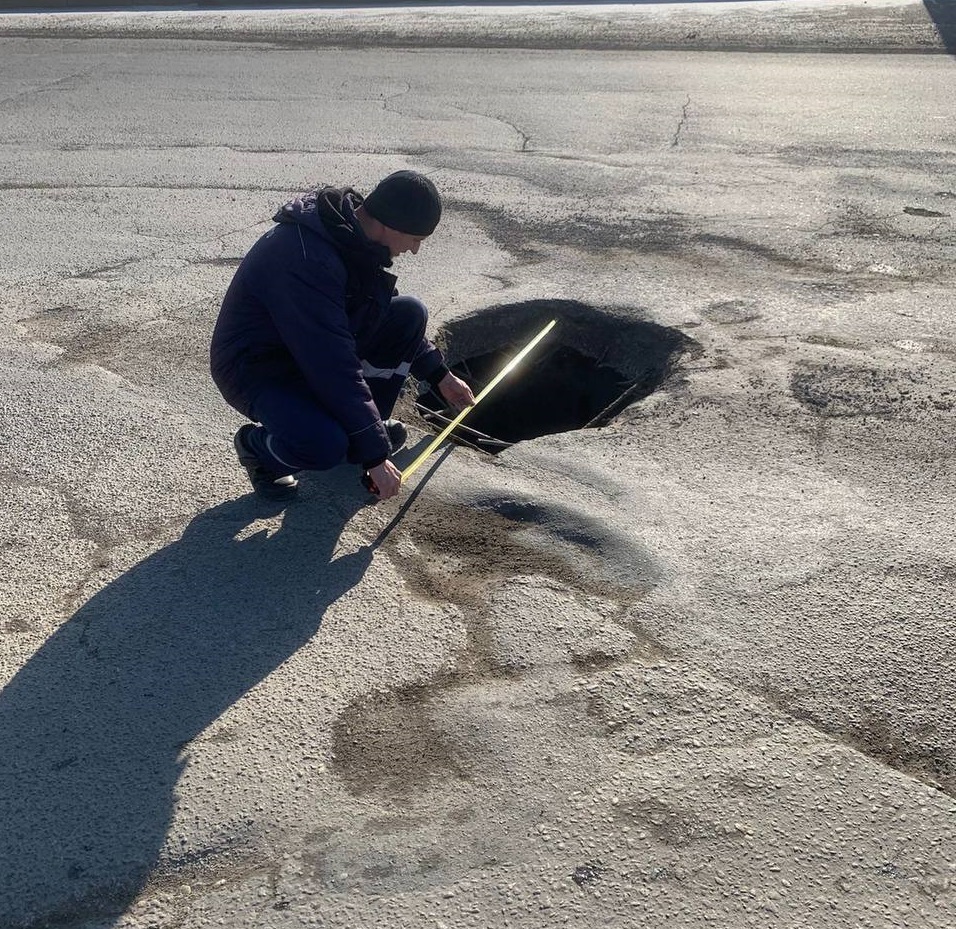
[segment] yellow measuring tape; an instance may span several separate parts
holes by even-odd
[[[419,456],[405,469],[402,475],[403,483],[417,470],[432,453],[465,418],[491,391],[502,379],[510,373],[556,324],[556,320],[552,320],[515,356],[475,398],[475,404],[462,410],[437,436]]]

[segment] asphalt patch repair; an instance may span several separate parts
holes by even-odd
[[[333,769],[351,793],[358,796],[377,795],[405,805],[434,783],[468,781],[481,766],[475,743],[441,723],[441,708],[447,697],[487,684],[520,680],[541,670],[539,660],[518,661],[503,646],[515,618],[506,613],[498,616],[490,603],[505,581],[514,575],[535,578],[535,585],[550,589],[579,611],[596,597],[606,605],[608,625],[620,627],[627,647],[603,651],[596,640],[585,654],[564,654],[556,661],[578,674],[585,667],[605,668],[635,660],[659,659],[663,651],[634,618],[631,608],[661,582],[661,565],[639,545],[586,518],[560,507],[545,507],[527,500],[480,499],[467,509],[433,500],[411,509],[402,528],[414,543],[413,553],[402,554],[390,544],[390,550],[410,592],[422,600],[459,607],[468,640],[452,666],[436,678],[356,700],[341,713],[333,727]]]
[[[559,324],[533,351],[451,434],[456,441],[495,455],[523,439],[608,425],[623,409],[656,391],[669,377],[678,358],[697,344],[678,330],[634,318],[633,310],[620,314],[574,301],[537,300],[499,305],[452,323],[438,335],[451,369],[470,384],[477,395],[541,327],[553,318]],[[440,432],[456,415],[433,390],[420,395],[416,408],[432,429]]]

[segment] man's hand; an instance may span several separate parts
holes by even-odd
[[[460,411],[475,404],[475,398],[471,389],[465,382],[450,372],[439,382],[438,387],[444,399],[453,409]]]
[[[376,488],[374,492],[383,500],[388,499],[398,494],[401,486],[402,473],[389,459],[368,471],[369,475]]]

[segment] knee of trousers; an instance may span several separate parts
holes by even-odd
[[[424,304],[416,297],[404,295],[392,298],[390,305],[391,311],[404,332],[408,333],[410,337],[422,337],[426,330],[428,319],[428,311]]]

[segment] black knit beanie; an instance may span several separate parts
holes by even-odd
[[[402,170],[385,177],[366,198],[363,205],[367,213],[384,225],[399,232],[416,236],[429,236],[438,225],[441,215],[441,198],[433,182],[423,175],[409,170]]]

